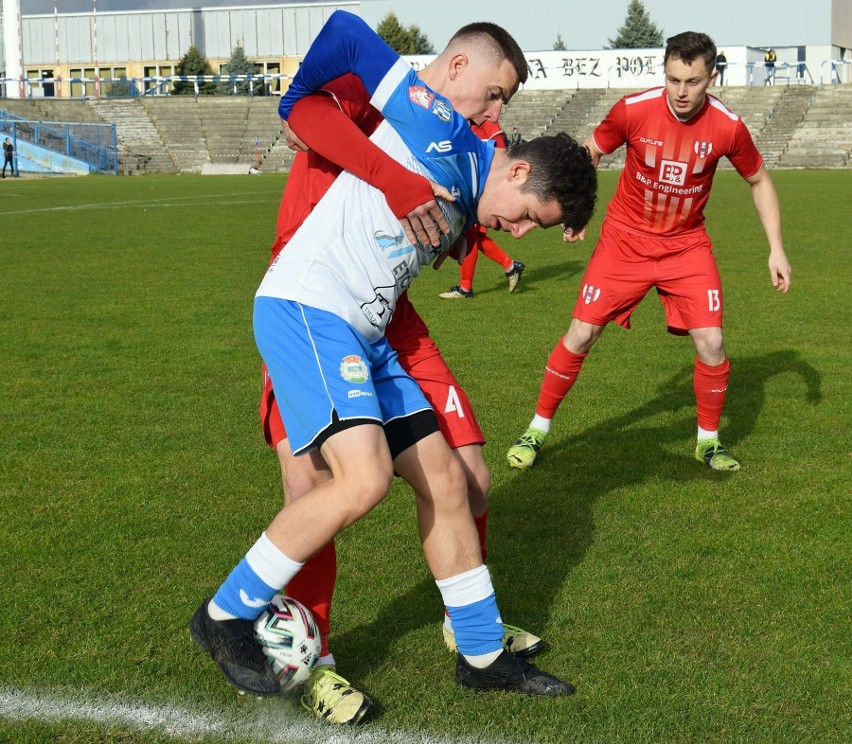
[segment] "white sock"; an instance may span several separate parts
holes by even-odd
[[[210,618],[216,621],[231,620],[236,619],[236,616],[228,612],[221,608],[211,599],[208,604],[207,610]]]
[[[702,429],[699,425],[697,432],[697,440],[700,441],[706,439],[718,438],[718,430],[714,431],[709,431]]]
[[[467,655],[463,655],[464,659],[472,666],[476,668],[481,669],[491,665],[503,651],[502,649],[485,654],[472,656]]]
[[[530,424],[530,427],[534,427],[547,433],[549,433],[551,428],[551,419],[548,419],[535,414]]]
[[[319,657],[316,662],[315,667],[321,667],[325,666],[336,667],[336,663],[332,653],[327,654],[327,655]]]

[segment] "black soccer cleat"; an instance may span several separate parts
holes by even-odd
[[[219,621],[211,619],[207,610],[209,598],[197,610],[190,623],[190,633],[193,640],[213,657],[227,679],[241,691],[255,695],[277,694],[280,690],[280,683],[262,648],[256,638],[253,620],[239,619]]]
[[[518,657],[504,650],[490,666],[481,669],[471,666],[461,654],[458,655],[455,674],[457,682],[463,686],[479,690],[500,690],[518,692],[523,694],[539,696],[566,696],[574,694],[575,688],[569,683],[542,671]]]

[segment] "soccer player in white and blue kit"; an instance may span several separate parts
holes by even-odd
[[[403,372],[383,335],[398,297],[425,266],[445,251],[473,220],[521,236],[534,227],[560,223],[579,231],[589,218],[594,201],[594,171],[587,153],[565,135],[548,138],[508,155],[479,140],[446,100],[432,91],[355,15],[336,12],[314,43],[280,109],[283,119],[299,96],[350,70],[358,74],[386,119],[372,138],[400,162],[448,188],[457,200],[441,204],[451,229],[439,248],[409,243],[381,193],[349,174],[342,174],[270,268],[258,291],[255,306],[255,335],[274,385],[292,446],[296,453],[318,448],[329,467],[332,478],[285,507],[211,600],[200,607],[192,623],[193,637],[215,657],[230,680],[243,688],[264,693],[262,674],[218,642],[219,626],[254,619],[271,596],[292,578],[311,554],[378,503],[386,494],[398,458],[422,467],[421,491],[428,494],[436,487],[456,488],[464,479],[417,384]],[[421,528],[424,551],[452,620],[459,651],[455,679],[469,687],[507,689],[537,695],[569,695],[574,688],[502,650],[503,630],[490,577],[483,562],[463,487],[460,498],[435,510],[435,523]]]

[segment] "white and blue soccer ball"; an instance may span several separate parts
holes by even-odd
[[[307,680],[321,653],[321,636],[312,613],[303,604],[292,598],[276,594],[254,623],[256,635],[281,684],[282,693],[293,689]]]

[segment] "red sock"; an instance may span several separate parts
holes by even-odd
[[[544,378],[541,386],[536,409],[536,414],[544,418],[552,419],[562,401],[575,382],[587,354],[575,354],[567,349],[560,339],[550,356],[547,362]]]
[[[708,431],[718,431],[729,379],[729,361],[726,357],[724,362],[717,366],[710,366],[703,363],[700,359],[696,358],[694,372],[694,391],[696,395],[698,426]]]
[[[476,526],[479,538],[483,563],[485,563],[487,558],[486,536],[487,528],[487,520],[488,514],[487,509],[483,514],[478,517],[474,517],[474,521]]]
[[[466,291],[472,291],[473,279],[479,254],[479,250],[481,234],[475,225],[465,233],[468,243],[468,253],[460,268],[460,277],[459,286]]]
[[[302,603],[312,612],[322,636],[322,656],[329,654],[328,645],[328,635],[330,631],[330,611],[336,578],[336,554],[334,542],[332,541],[310,558],[286,588],[285,594],[296,599]]]
[[[496,263],[500,264],[505,271],[510,270],[513,266],[513,260],[501,249],[499,245],[486,234],[482,234],[479,243],[479,248],[485,256]]]

